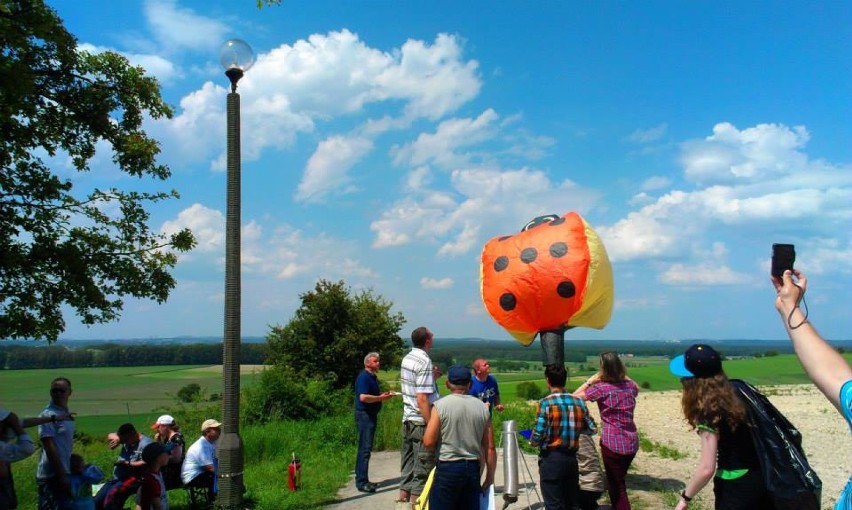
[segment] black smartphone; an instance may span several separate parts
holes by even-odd
[[[793,244],[772,244],[771,275],[780,278],[782,277],[785,270],[792,270],[795,259],[795,250]]]

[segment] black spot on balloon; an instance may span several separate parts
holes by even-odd
[[[517,302],[515,296],[511,293],[503,293],[500,298],[500,305],[503,310],[507,312],[513,310],[516,306]]]
[[[504,270],[508,267],[509,263],[508,257],[504,256],[499,256],[494,262],[493,266],[495,271],[499,272]]]
[[[551,256],[555,258],[559,258],[567,254],[568,248],[567,244],[563,242],[556,242],[551,245],[549,249]]]
[[[509,235],[506,235],[508,236],[502,236],[497,240],[501,242],[511,238],[513,236]]]
[[[564,217],[560,217],[548,223],[549,226],[557,226],[563,224],[565,221]]]
[[[557,292],[560,297],[566,298],[570,298],[575,296],[576,290],[575,285],[570,281],[564,281],[559,283],[557,287]]]
[[[531,247],[529,248],[525,248],[521,253],[520,257],[521,261],[528,264],[534,261],[537,257],[537,250]]]

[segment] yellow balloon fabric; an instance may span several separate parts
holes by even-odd
[[[587,327],[602,329],[610,321],[614,295],[612,268],[604,246],[599,237],[580,215],[574,212],[570,212],[561,217],[537,224],[515,235],[498,237],[487,242],[482,251],[480,273],[481,295],[486,308],[493,319],[504,328],[521,344],[530,345],[540,331],[574,327]]]

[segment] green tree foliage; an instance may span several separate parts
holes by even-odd
[[[516,391],[519,398],[530,400],[536,400],[541,399],[544,395],[544,393],[537,383],[530,381],[526,381],[518,383]]]
[[[353,397],[350,389],[334,389],[330,380],[317,377],[306,379],[287,367],[276,366],[268,368],[261,373],[259,383],[251,385],[244,390],[242,413],[245,420],[249,423],[265,423],[272,420],[315,420],[325,416],[332,416],[350,411]]]
[[[184,386],[178,390],[177,394],[177,398],[182,402],[188,403],[193,402],[200,401],[202,398],[202,389],[200,385],[196,383],[191,383]]]
[[[0,189],[0,338],[44,338],[54,341],[66,327],[61,309],[64,304],[73,309],[85,325],[117,320],[123,307],[123,295],[164,302],[176,283],[169,271],[177,262],[175,251],[189,251],[196,241],[187,229],[168,237],[150,230],[146,205],[178,196],[176,192],[143,192],[112,189],[84,189],[71,177],[57,175],[49,166],[52,158],[68,159],[77,172],[87,172],[98,145],[112,149],[112,162],[120,171],[139,179],[166,180],[171,170],[155,161],[160,145],[142,130],[143,117],[171,117],[173,111],[162,101],[158,82],[118,54],[106,52],[95,55],[78,50],[75,37],[67,32],[57,14],[40,0],[0,0]]]
[[[403,344],[399,332],[405,321],[402,313],[391,313],[392,303],[370,291],[363,291],[353,294],[343,281],[334,283],[321,279],[313,290],[300,295],[301,305],[290,322],[283,326],[275,326],[267,337],[269,348],[269,363],[291,370],[295,375],[308,379],[317,378],[329,380],[334,388],[350,387],[363,367],[363,357],[371,351],[379,352],[384,366],[396,366],[400,361]]]
[[[490,366],[493,371],[504,372],[516,372],[526,370],[528,369],[528,363],[523,361],[503,360],[497,360],[493,361],[489,360]]]
[[[30,345],[0,345],[0,369],[64,368],[85,367],[153,366],[164,365],[221,365],[223,358],[222,343],[197,344],[131,345],[124,343],[107,343],[72,348],[55,345],[34,347]],[[266,357],[266,344],[243,343],[240,354],[240,364],[263,364]]]
[[[438,351],[436,352],[430,351],[429,355],[434,365],[439,366],[443,372],[447,371],[449,367],[457,363],[456,359],[453,357],[452,353],[445,351]],[[472,360],[460,360],[457,362],[472,368]]]

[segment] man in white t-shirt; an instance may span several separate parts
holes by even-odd
[[[222,424],[214,419],[209,419],[204,421],[201,428],[203,434],[196,442],[191,445],[186,454],[182,468],[181,477],[183,484],[187,487],[202,487],[208,489],[208,500],[213,502],[214,496],[215,464],[216,442],[222,433]]]

